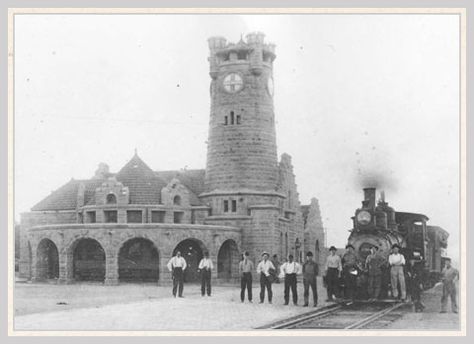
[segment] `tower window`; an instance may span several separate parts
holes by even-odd
[[[224,125],[228,125],[228,118],[226,115],[224,118]]]
[[[238,115],[236,117],[236,124],[241,124],[241,117],[242,116]]]
[[[232,126],[234,123],[234,111],[231,111],[230,114],[230,120]]]
[[[236,212],[237,210],[237,202],[236,200],[232,200],[232,212]]]
[[[224,212],[228,212],[229,210],[229,204],[228,200],[224,200]]]
[[[178,195],[176,195],[173,200],[173,204],[175,205],[179,205],[177,206],[181,205],[181,197]]]

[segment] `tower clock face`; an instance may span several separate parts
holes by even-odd
[[[225,90],[230,93],[234,93],[240,91],[243,87],[243,81],[240,75],[236,73],[230,73],[224,78],[223,85]]]
[[[273,78],[271,77],[269,77],[267,81],[267,90],[269,94],[269,95],[273,97],[274,93],[274,85]]]

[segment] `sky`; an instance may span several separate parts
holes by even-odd
[[[373,186],[385,191],[386,199],[397,211],[425,213],[430,219],[429,224],[441,226],[450,233],[448,254],[458,261],[459,245],[459,23],[456,15],[118,15],[23,15],[15,17],[15,194],[15,216],[27,211],[35,204],[71,179],[86,179],[92,177],[100,162],[106,162],[115,173],[137,152],[153,170],[203,169],[206,163],[206,146],[210,110],[207,38],[220,35],[235,43],[251,31],[264,31],[267,42],[275,43],[277,57],[274,63],[275,109],[278,154],[291,154],[301,202],[308,205],[312,197],[318,198],[329,245],[344,246],[355,210],[362,204],[364,186]]]

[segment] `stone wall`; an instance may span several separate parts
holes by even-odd
[[[32,227],[27,233],[27,240],[30,244],[31,250],[31,258],[25,260],[23,264],[29,264],[31,271],[31,276],[34,280],[40,275],[37,269],[39,256],[37,251],[41,242],[46,239],[52,241],[57,248],[59,255],[59,283],[71,283],[74,279],[74,252],[79,242],[84,239],[91,239],[99,243],[105,254],[105,284],[115,284],[119,282],[118,269],[118,259],[120,248],[131,239],[141,238],[151,242],[157,249],[159,256],[160,283],[170,283],[171,277],[166,266],[176,247],[182,240],[190,239],[198,243],[204,250],[208,251],[212,260],[216,263],[219,250],[225,241],[232,240],[237,250],[241,251],[241,234],[239,229],[219,226],[159,224],[161,225],[141,224],[134,225],[130,224],[76,224],[72,225],[52,225]],[[217,269],[213,273],[217,278]]]

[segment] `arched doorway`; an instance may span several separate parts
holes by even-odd
[[[180,242],[176,247],[173,252],[173,257],[177,251],[180,251],[182,256],[186,259],[187,266],[184,272],[184,282],[196,282],[200,281],[200,275],[198,271],[198,266],[200,261],[203,257],[203,253],[205,249],[204,245],[199,241],[195,239],[187,239]]]
[[[38,246],[37,253],[36,275],[37,279],[43,280],[48,279],[55,279],[59,278],[59,258],[58,251],[57,247],[55,243],[49,239],[42,239]]]
[[[105,277],[105,254],[104,250],[98,241],[88,238],[78,240],[75,246],[73,256],[73,276],[75,280],[82,281],[104,281]]]
[[[119,281],[132,282],[157,282],[159,278],[159,256],[157,248],[152,241],[142,238],[136,238],[128,240],[120,249],[118,259],[119,271]]]
[[[234,240],[229,239],[224,242],[219,250],[217,260],[217,268],[218,278],[229,281],[233,278],[238,276],[239,253],[237,245]]]

